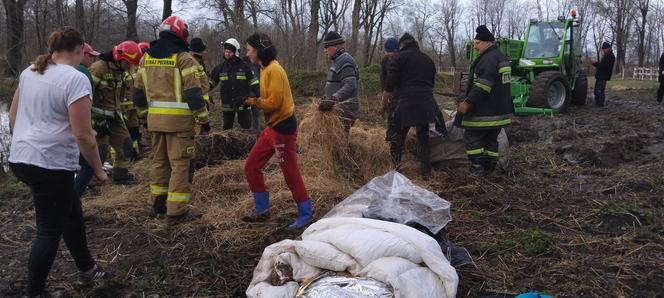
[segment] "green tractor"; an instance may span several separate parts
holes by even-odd
[[[576,17],[575,12],[572,12],[572,18],[568,19],[561,17],[556,20],[542,21],[534,19],[529,22],[525,37],[525,41],[501,38],[497,39],[496,46],[511,60],[511,94],[516,115],[546,115],[551,116],[555,113],[563,113],[570,104],[581,105],[586,104],[587,90],[587,76],[580,68],[579,34],[576,29],[580,21]],[[473,48],[471,43],[467,45],[467,54],[471,63],[479,56]],[[462,75],[461,84],[463,90],[469,77]]]

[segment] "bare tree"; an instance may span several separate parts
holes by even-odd
[[[24,41],[23,35],[24,31],[24,23],[25,19],[24,14],[24,10],[27,0],[3,0],[6,16],[6,23],[7,33],[6,48],[7,64],[6,75],[12,76],[18,74],[23,65],[23,57],[22,44]]]
[[[643,67],[645,61],[646,55],[645,41],[646,37],[647,25],[648,17],[648,13],[650,9],[650,0],[636,0],[636,8],[639,14],[630,14],[633,20],[636,24],[637,41],[637,45],[636,49],[638,60],[638,66]]]
[[[171,16],[173,12],[172,9],[172,0],[163,0],[162,21],[163,20],[164,20],[170,16]]]
[[[317,50],[319,42],[318,43],[319,23],[319,15],[321,0],[310,0],[310,20],[308,30],[308,37],[307,35],[309,49],[308,50],[309,55],[308,59],[311,62],[307,65],[315,67],[318,54]]]
[[[462,9],[460,5],[459,0],[442,0],[440,9],[441,13],[441,21],[445,31],[446,37],[447,49],[450,60],[450,64],[453,68],[457,66],[456,55],[456,48],[455,41],[459,23],[462,13]]]
[[[123,4],[124,3],[127,10],[127,25],[125,39],[128,40],[132,40],[138,42],[139,40],[136,26],[137,16],[138,0],[123,0]]]
[[[355,56],[357,53],[357,46],[360,27],[361,26],[360,21],[360,15],[362,0],[354,0],[354,1],[351,19],[351,35],[348,48],[350,53]]]
[[[82,0],[75,0],[75,21],[76,27],[83,35],[87,37],[86,35],[85,16],[84,1]]]
[[[344,29],[344,25],[343,20],[351,0],[321,0],[320,23],[322,26],[322,30],[324,34],[330,31],[335,31],[343,35]]]

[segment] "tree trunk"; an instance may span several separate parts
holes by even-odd
[[[137,18],[137,4],[138,0],[123,0],[124,3],[127,9],[127,28],[126,33],[125,40],[132,40],[137,42],[139,41],[138,37],[136,24]]]
[[[22,48],[24,28],[24,11],[26,0],[3,0],[6,16],[6,26],[7,30],[6,47],[7,64],[6,75],[13,76],[17,75],[21,70],[23,66],[23,61]]]
[[[244,6],[245,0],[234,0],[233,22],[235,35],[238,36],[242,36],[244,35],[245,25]]]
[[[310,63],[308,63],[310,69],[316,69],[316,62],[319,55],[318,46],[319,19],[320,0],[311,0],[310,7],[310,14],[311,18],[308,30],[309,58]]]
[[[352,13],[351,27],[351,36],[348,47],[350,52],[352,56],[356,56],[357,47],[360,23],[360,18],[361,0],[355,0]]]
[[[162,21],[172,15],[172,0],[164,0],[163,2],[163,6]]]
[[[64,25],[63,6],[63,1],[61,0],[55,0],[55,5],[56,19],[56,23],[58,26],[62,26]]]
[[[76,25],[75,25],[78,30],[82,33],[85,38],[87,38],[86,34],[84,8],[84,1],[82,0],[76,0],[75,3],[75,16],[76,22],[75,20]]]

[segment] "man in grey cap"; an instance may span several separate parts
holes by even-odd
[[[336,32],[332,31],[325,35],[323,43],[327,57],[332,60],[332,64],[328,70],[327,79],[324,91],[325,97],[318,107],[320,111],[331,111],[336,104],[342,111],[341,115],[345,131],[348,137],[350,129],[358,116],[360,107],[359,98],[359,72],[357,64],[351,55],[344,48],[345,42],[344,38]]]

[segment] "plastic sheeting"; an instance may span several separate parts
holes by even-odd
[[[310,284],[301,287],[295,297],[298,298],[337,298],[356,297],[379,298],[393,298],[394,296],[389,286],[381,282],[371,278],[341,276],[334,272],[325,272],[319,276]]]
[[[340,217],[353,217],[377,219],[404,224],[416,223],[425,227],[434,234],[438,233],[451,219],[450,209],[451,204],[437,195],[412,183],[408,178],[398,172],[392,171],[380,177],[375,178],[336,206],[326,214],[323,218]]]

